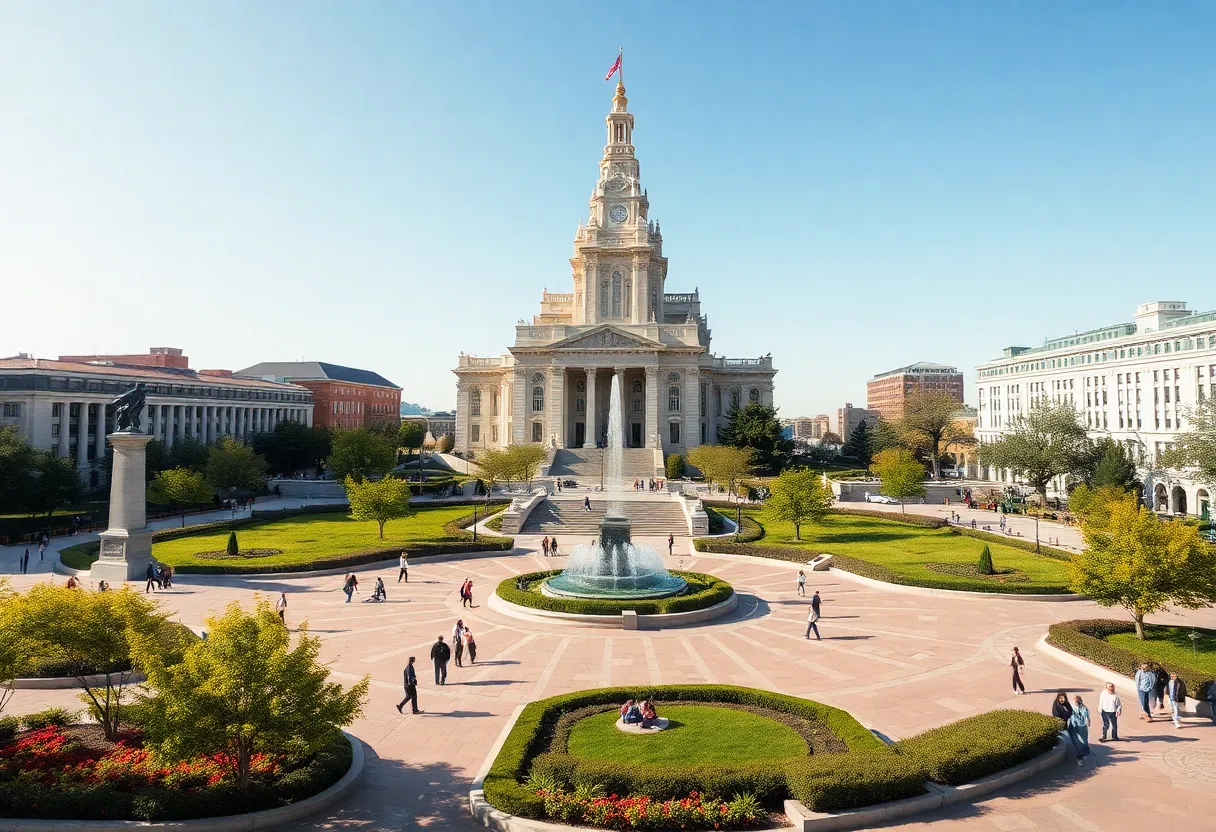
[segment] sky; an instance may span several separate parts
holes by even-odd
[[[0,355],[144,352],[151,346],[180,346],[196,368],[238,369],[261,361],[320,360],[378,371],[403,388],[403,398],[438,410],[454,406],[457,354],[501,355],[514,338],[513,324],[537,312],[542,289],[570,292],[572,239],[596,179],[613,85],[603,79],[621,46],[642,183],[663,229],[669,292],[700,290],[717,354],[746,358],[773,353],[781,416],[809,415],[863,402],[868,377],[919,360],[957,365],[974,404],[974,367],[1007,347],[1131,319],[1137,303],[1181,299],[1202,310],[1216,309],[1216,4],[1208,2],[639,2],[219,2],[197,3],[6,0],[0,4]]]

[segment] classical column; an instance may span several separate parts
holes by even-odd
[[[170,449],[174,443],[175,435],[175,427],[180,407],[179,405],[169,405],[167,409],[166,422],[164,429],[165,435],[165,443],[166,449]]]
[[[59,402],[60,412],[58,446],[58,451],[57,456],[60,458],[66,458],[69,453],[70,425],[70,402]]]
[[[529,390],[528,368],[516,366],[515,371],[511,405],[512,411],[512,444],[522,444],[530,440],[530,433],[528,427],[528,418],[527,401]]]
[[[619,390],[621,412],[620,427],[622,434],[620,438],[624,446],[628,448],[631,437],[629,425],[630,421],[630,415],[629,406],[630,394],[626,379],[627,367],[618,366],[614,368],[614,375],[610,382],[607,398],[609,402],[609,411],[606,418],[607,422],[607,428],[611,430],[611,421],[612,417],[611,406],[612,390],[615,388]]]
[[[651,448],[662,447],[662,437],[659,419],[659,409],[658,386],[659,368],[655,366],[646,366],[645,371],[645,399],[646,423],[642,434],[646,437],[646,446]]]
[[[586,382],[585,437],[584,448],[595,448],[598,437],[598,411],[596,397],[596,367],[588,367],[585,369],[586,375]]]
[[[192,405],[191,409],[193,433],[195,439],[200,442],[203,442],[203,427],[202,423],[203,409],[200,405]]]
[[[467,385],[462,379],[457,386],[456,421],[454,443],[454,448],[466,453],[468,449],[470,437],[469,390]]]
[[[562,448],[566,446],[565,368],[559,366],[551,368],[549,372],[548,429],[545,441],[547,445],[551,438],[555,440],[557,447]]]
[[[315,406],[313,407],[309,407],[305,409],[305,422],[306,426],[311,427],[313,426],[313,420],[314,416]]]
[[[106,415],[105,411],[106,405],[104,402],[98,404],[98,419],[95,428],[95,433],[94,440],[95,446],[94,450],[95,462],[100,466],[104,459],[105,455],[106,441],[105,437],[106,429]]]
[[[698,368],[694,366],[684,371],[685,384],[682,399],[683,422],[682,427],[682,443],[686,449],[691,449],[701,444],[700,379]]]
[[[81,401],[79,405],[79,413],[77,437],[77,461],[78,467],[84,468],[88,466],[88,449],[90,441],[89,434],[89,403]]]
[[[151,561],[151,532],[146,523],[146,446],[152,439],[148,434],[123,431],[111,434],[110,439],[114,452],[110,483],[109,521],[107,529],[100,534],[99,557],[88,572],[92,580],[105,580],[120,587],[125,580],[141,580]]]

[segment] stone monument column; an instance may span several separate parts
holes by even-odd
[[[154,437],[144,433],[121,431],[109,435],[108,439],[114,451],[110,490],[110,505],[108,529],[100,533],[100,554],[89,573],[91,578],[116,583],[143,578],[148,564],[152,562],[152,530],[146,526],[146,446]]]
[[[585,433],[583,448],[595,448],[598,440],[598,410],[596,388],[596,367],[585,367],[586,377]]]

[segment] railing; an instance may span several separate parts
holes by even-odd
[[[566,303],[573,303],[574,296],[573,293],[558,294],[545,292],[542,299],[546,303],[555,303],[559,304]]]
[[[684,304],[699,303],[699,293],[678,293],[679,294],[664,293],[664,304]]]
[[[502,366],[503,361],[501,357],[477,357],[465,355],[460,355],[459,366],[464,367],[487,367]]]
[[[747,358],[735,359],[713,356],[714,366],[725,368],[747,368],[772,369],[772,360],[771,356],[765,356],[758,358]]]

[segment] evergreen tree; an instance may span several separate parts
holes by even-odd
[[[853,430],[841,450],[842,455],[856,459],[864,467],[868,467],[872,461],[873,453],[871,447],[872,433],[866,422],[862,420]]]
[[[746,448],[752,450],[752,462],[759,469],[773,473],[780,472],[789,461],[793,448],[793,441],[785,438],[775,407],[753,402],[742,408],[733,408],[728,415],[729,421],[719,433],[719,444],[740,448]]]
[[[977,570],[980,575],[995,575],[995,570],[990,548],[986,543],[982,548],[977,565]]]

